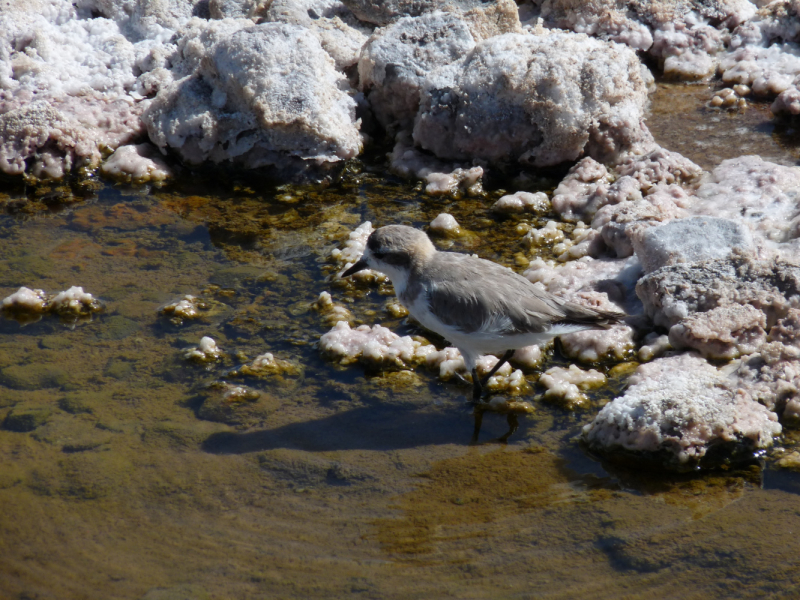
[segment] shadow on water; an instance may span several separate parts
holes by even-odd
[[[289,424],[277,428],[243,432],[221,432],[210,435],[201,445],[204,451],[215,454],[237,454],[284,448],[316,452],[342,450],[374,450],[383,451],[443,444],[469,445],[473,434],[474,418],[471,410],[434,409],[386,405],[378,405],[353,409],[319,419]],[[508,426],[505,414],[485,413],[480,438],[481,442],[497,439],[507,432]],[[520,427],[511,441],[525,437],[526,422],[523,417],[519,422]]]

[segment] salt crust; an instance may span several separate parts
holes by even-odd
[[[202,312],[208,308],[207,303],[198,297],[191,295],[185,295],[184,297],[161,308],[159,312],[163,315],[169,317],[174,324],[179,325],[185,320],[193,320],[202,317]]]
[[[626,48],[576,34],[545,32],[545,35],[505,34],[484,40],[461,60],[433,71],[425,81],[413,134],[415,143],[440,158],[451,160],[479,159],[492,163],[518,162],[539,166],[548,166],[575,159],[584,151],[601,160],[610,160],[653,139],[641,123],[648,89],[635,53]],[[504,115],[499,123],[496,115]]]
[[[289,361],[276,358],[272,353],[268,352],[258,356],[250,363],[242,366],[230,375],[262,377],[278,375],[297,375],[301,373],[300,367],[294,363]]]
[[[482,179],[484,175],[484,169],[480,166],[471,166],[455,163],[446,163],[435,158],[414,148],[410,136],[401,132],[397,136],[396,144],[389,156],[392,171],[406,177],[413,177],[423,180],[426,184],[425,192],[431,195],[447,195],[455,197],[461,196],[464,192],[472,196],[482,193]]]
[[[327,290],[320,293],[317,301],[313,304],[313,308],[322,315],[325,322],[330,325],[334,325],[340,321],[351,323],[354,321],[353,316],[347,308],[340,304],[334,303],[331,294]]]
[[[141,144],[137,145],[127,145],[119,147],[100,167],[101,173],[107,177],[125,182],[140,183],[152,182],[161,183],[172,176],[172,171],[163,160],[155,154],[155,148],[149,144]]]
[[[430,226],[431,231],[441,235],[452,236],[457,236],[461,233],[461,229],[458,223],[454,217],[448,213],[441,213],[431,221]]]
[[[335,260],[340,267],[342,272],[354,265],[359,260],[365,249],[367,240],[374,229],[370,221],[366,221],[360,225],[353,231],[349,235],[343,249],[333,249],[330,254],[330,257]],[[381,282],[389,282],[388,277],[383,274],[370,269],[363,269],[350,277],[360,281]]]
[[[197,347],[187,350],[184,355],[186,359],[201,363],[206,363],[215,361],[221,356],[222,352],[221,350],[217,345],[214,339],[208,336],[204,336]]]
[[[543,397],[548,400],[555,400],[574,408],[589,401],[583,392],[589,389],[602,386],[607,382],[605,375],[593,369],[585,371],[571,364],[568,368],[554,367],[544,372],[539,379],[539,383],[548,388]]]
[[[85,292],[81,286],[74,286],[50,296],[40,289],[32,290],[23,286],[14,293],[2,300],[2,309],[10,314],[42,314],[50,312],[69,317],[78,317],[101,311],[103,307],[101,303],[89,293]]]
[[[665,451],[674,455],[679,465],[696,461],[704,457],[711,442],[749,442],[755,448],[765,448],[772,444],[773,437],[780,434],[781,428],[776,415],[757,402],[746,391],[736,388],[725,375],[696,355],[687,353],[676,356],[662,358],[640,366],[631,378],[626,393],[605,406],[590,424],[584,427],[583,436],[590,445],[608,451],[618,448],[631,451],[650,453]]]
[[[547,213],[551,208],[551,204],[547,195],[543,192],[530,193],[528,192],[520,191],[515,193],[502,196],[492,207],[492,211],[499,214],[538,213]]]
[[[396,368],[407,369],[423,365],[438,372],[440,379],[448,380],[458,374],[469,377],[462,356],[456,348],[448,347],[441,350],[424,340],[407,336],[401,337],[381,325],[362,325],[353,329],[343,320],[321,337],[319,347],[322,353],[341,364],[358,363],[376,369]],[[530,390],[521,370],[515,370],[506,362],[487,383],[487,388],[492,391],[500,391],[512,394],[519,394]],[[477,363],[478,375],[486,375],[498,361],[497,356],[482,356]],[[520,361],[527,361],[528,365],[537,364],[541,356],[538,350],[521,349],[518,353]]]

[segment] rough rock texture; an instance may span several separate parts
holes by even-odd
[[[718,62],[717,55],[724,50],[732,29],[755,14],[755,6],[746,0],[718,0],[714,1],[692,0],[671,1],[599,0],[582,1],[568,0],[543,0],[540,14],[550,26],[555,26],[625,44],[636,50],[645,51],[658,62],[665,75],[683,79],[703,79],[713,75]]]
[[[658,325],[669,328],[694,313],[707,311],[723,306],[735,304],[750,304],[764,313],[768,327],[787,315],[789,310],[800,303],[800,265],[778,260],[761,260],[734,252],[729,259],[708,260],[696,263],[671,265],[663,267],[642,277],[636,285],[636,293],[643,302],[646,314]]]
[[[350,10],[340,0],[272,0],[262,17],[263,21],[293,24],[307,28],[318,37],[321,45],[334,59],[337,69],[343,70],[353,66],[358,62],[361,49],[369,36],[372,28],[357,20]]]
[[[776,415],[757,402],[745,390],[737,389],[725,375],[696,355],[688,353],[659,359],[640,366],[630,380],[626,393],[605,406],[590,424],[584,427],[583,436],[590,446],[608,454],[618,450],[633,452],[671,461],[674,466],[688,468],[703,460],[714,445],[728,444],[727,458],[741,448],[744,459],[751,456],[753,450],[768,447],[782,430]]]
[[[185,56],[186,66],[198,64],[194,72],[162,88],[143,115],[151,140],[163,149],[172,148],[188,163],[233,161],[249,168],[271,165],[282,168],[339,161],[359,154],[361,144],[353,99],[340,88],[347,84],[315,36],[306,29],[292,25],[269,23],[231,31],[198,23],[199,29],[207,34],[201,46],[193,45],[194,37],[184,46],[202,56]],[[190,28],[187,34],[197,34],[196,28]]]
[[[727,360],[755,352],[766,340],[766,318],[763,312],[748,304],[735,304],[716,308],[705,312],[692,314],[674,326],[669,331],[669,341],[675,349],[695,349],[707,358]]]
[[[635,237],[633,243],[644,270],[648,273],[667,265],[698,262],[703,260],[728,258],[734,250],[745,253],[753,253],[755,249],[754,242],[749,230],[740,223],[726,219],[711,217],[695,217],[676,220],[662,226],[649,228],[640,235]]]
[[[691,210],[696,214],[704,214],[737,221],[749,227],[759,238],[779,242],[785,242],[800,236],[800,167],[789,167],[767,162],[756,156],[743,156],[724,161],[712,171],[710,178],[697,189]]]
[[[411,128],[419,107],[420,91],[424,80],[432,70],[451,63],[471,50],[475,45],[475,41],[465,21],[453,13],[433,12],[417,17],[407,17],[398,20],[386,28],[377,30],[363,48],[358,65],[361,89],[367,93],[370,104],[379,122],[385,127],[397,122],[404,128]]]
[[[760,9],[754,17],[737,28],[732,37],[730,45],[731,51],[722,60],[720,65],[723,81],[733,84],[744,84],[750,87],[755,95],[767,97],[788,94],[772,106],[775,111],[780,112],[790,96],[798,91],[796,79],[800,74],[800,49],[797,44],[800,40],[800,6],[794,0],[775,0]]]
[[[485,40],[461,61],[439,69],[429,76],[424,85],[419,113],[414,128],[414,142],[441,158],[458,160],[475,158],[494,163],[519,162],[536,166],[546,166],[577,159],[584,151],[598,160],[609,161],[628,150],[641,151],[652,146],[652,138],[641,121],[647,96],[647,86],[637,56],[627,48],[575,34],[552,33],[548,35],[505,34]]]
[[[125,182],[141,183],[152,182],[159,183],[169,178],[172,173],[168,165],[157,155],[154,147],[149,144],[141,144],[137,145],[128,145],[119,147],[100,167],[100,172],[107,177]]]
[[[422,2],[415,0],[342,0],[359,19],[380,26],[384,26],[402,17],[415,17],[429,12],[440,11],[453,13],[464,19],[469,25],[474,37],[479,40],[505,33],[520,32],[521,28],[516,3],[512,0],[437,0]]]

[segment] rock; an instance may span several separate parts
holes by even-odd
[[[161,183],[172,176],[172,172],[168,165],[161,158],[155,154],[155,149],[151,144],[122,145],[101,165],[100,170],[102,174],[109,178],[128,183],[135,183],[139,184],[148,182]]]
[[[754,255],[755,246],[749,230],[741,224],[727,219],[711,217],[696,217],[675,220],[665,225],[649,228],[633,240],[633,246],[645,272],[650,273],[664,266],[685,263],[695,263],[710,259],[726,259],[735,251],[742,255]]]
[[[492,211],[499,214],[517,214],[526,212],[543,214],[549,212],[551,205],[550,201],[544,192],[539,192],[533,193],[521,191],[515,193],[502,196],[492,207]]]
[[[225,20],[214,26],[197,25],[184,31],[184,35],[199,36],[200,45],[184,42],[184,69],[197,65],[191,73],[160,90],[143,115],[151,140],[163,150],[172,149],[185,161],[193,164],[229,161],[251,168],[273,166],[282,169],[294,169],[352,158],[361,151],[361,141],[355,116],[355,101],[343,90],[348,85],[315,36],[306,29],[293,25],[271,23],[239,28]]]
[[[47,363],[35,362],[32,363],[8,366],[0,370],[0,382],[13,389],[28,390],[34,390],[61,387],[69,382],[69,374],[55,363]]]
[[[469,24],[475,38],[479,40],[510,32],[519,33],[521,29],[516,3],[510,0],[437,0],[422,2],[414,0],[343,0],[344,4],[349,7],[359,19],[382,27],[402,17],[416,17],[430,12],[441,11],[452,13],[462,18]]]
[[[669,342],[676,349],[693,349],[699,351],[705,358],[729,360],[744,354],[753,354],[766,340],[766,319],[764,313],[747,304],[723,306],[705,312],[692,314],[669,329]]]
[[[3,428],[10,431],[21,432],[29,432],[34,430],[48,422],[52,414],[52,410],[48,407],[33,407],[17,406],[12,409],[3,421]]]
[[[609,457],[619,454],[650,460],[681,470],[689,470],[698,465],[706,465],[738,459],[749,460],[758,449],[769,447],[781,430],[777,417],[745,392],[730,385],[724,374],[693,353],[657,359],[640,367],[631,378],[626,393],[605,406],[590,424],[584,427],[583,436],[590,447]]]
[[[358,64],[360,88],[366,93],[373,111],[381,124],[386,127],[396,124],[405,129],[411,129],[419,107],[421,87],[425,79],[432,70],[451,63],[471,50],[475,45],[475,41],[466,23],[459,16],[449,13],[433,12],[417,17],[408,17],[400,19],[383,29],[376,31],[363,47]]]
[[[649,148],[653,140],[641,121],[648,89],[636,55],[627,48],[574,34],[553,32],[548,35],[504,34],[485,40],[460,61],[436,70],[425,81],[413,136],[416,144],[441,158],[450,160],[477,159],[493,163],[518,162],[535,166],[548,166],[576,159],[584,152],[600,161],[612,160],[628,150]]]

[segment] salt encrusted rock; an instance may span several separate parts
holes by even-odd
[[[290,361],[284,360],[277,358],[271,353],[267,353],[257,356],[251,363],[244,365],[229,375],[232,376],[247,376],[262,377],[280,375],[290,375],[294,376],[299,375],[302,371],[298,365]]]
[[[554,191],[552,199],[552,207],[565,221],[575,221],[587,217],[589,213],[600,208],[601,202],[595,199],[607,195],[607,190],[614,178],[607,168],[590,157],[585,157],[573,166]]]
[[[449,236],[457,236],[461,233],[461,229],[458,223],[454,217],[448,213],[440,213],[430,224],[431,231],[440,235]]]
[[[356,263],[362,255],[366,247],[366,243],[369,236],[374,230],[370,221],[366,221],[357,227],[354,231],[350,233],[343,249],[333,249],[330,255],[340,266],[342,272]],[[351,278],[356,280],[373,282],[378,281],[384,282],[389,280],[386,275],[370,269],[364,269],[352,275]]]
[[[217,345],[214,339],[208,336],[204,336],[197,347],[187,350],[184,354],[186,359],[201,363],[206,363],[215,361],[221,356],[222,352],[220,348]]]
[[[263,21],[287,23],[305,27],[317,36],[323,48],[331,55],[340,71],[354,66],[358,61],[361,50],[371,32],[371,28],[358,21],[352,13],[343,3],[336,0],[274,0],[270,3],[261,0],[261,4],[269,6],[262,17]]]
[[[160,183],[172,176],[172,172],[168,165],[157,155],[154,147],[149,144],[140,144],[138,145],[128,145],[119,147],[100,167],[101,173],[107,177],[121,181],[136,183],[144,183],[149,182]]]
[[[164,306],[159,310],[160,314],[169,317],[172,322],[176,325],[180,325],[183,321],[201,318],[202,312],[208,308],[208,304],[203,300],[192,295],[186,295],[177,301],[168,304]]]
[[[629,0],[614,2],[603,0],[576,2],[565,0],[545,0],[541,4],[541,15],[549,25],[570,29],[574,31],[625,44],[634,49],[644,51],[657,60],[665,74],[684,79],[701,79],[713,75],[717,64],[717,54],[724,49],[731,29],[744,22],[754,14],[756,8],[746,0],[724,0],[712,2],[693,0],[679,2],[659,1],[640,2]]]
[[[612,325],[609,329],[597,330],[588,330],[571,333],[560,336],[561,350],[567,357],[575,359],[585,363],[595,363],[605,360],[623,361],[636,349],[634,328],[626,324]]]
[[[184,68],[197,64],[194,72],[162,88],[143,114],[151,140],[164,150],[170,147],[189,163],[233,161],[250,169],[270,165],[280,168],[296,168],[351,158],[360,152],[361,141],[355,116],[355,102],[342,88],[347,84],[315,36],[306,29],[292,25],[272,23],[241,28],[232,32],[224,27],[234,28],[239,25],[221,21],[207,25],[208,34],[203,47],[184,43]],[[201,56],[187,55],[189,50]],[[205,29],[195,22],[196,29]]]
[[[800,168],[779,165],[763,160],[757,156],[744,156],[724,161],[712,171],[710,178],[697,189],[691,210],[696,214],[704,214],[736,221],[747,225],[760,238],[782,243],[800,236]]]
[[[693,349],[699,351],[705,358],[716,359],[733,359],[743,355],[754,353],[766,340],[766,318],[763,312],[749,305],[737,305],[722,306],[705,312],[692,314],[669,329],[669,342],[677,349]]]
[[[334,325],[340,321],[351,323],[354,321],[353,316],[347,308],[342,305],[333,302],[331,294],[326,291],[322,291],[317,301],[313,304],[313,308],[322,315],[325,322],[330,325]]]
[[[459,16],[449,13],[433,12],[417,17],[409,17],[400,19],[384,29],[377,30],[363,48],[358,63],[360,88],[366,92],[371,106],[379,122],[385,127],[396,124],[405,129],[411,129],[419,107],[421,86],[424,80],[433,69],[446,65],[463,56],[475,46],[475,41],[466,23]]]
[[[647,86],[636,54],[624,47],[575,34],[554,32],[547,35],[504,34],[482,41],[463,60],[436,70],[426,79],[414,132],[414,142],[441,158],[459,160],[475,158],[493,163],[519,162],[536,166],[548,166],[576,159],[584,152],[601,161],[613,160],[626,151],[640,152],[652,147],[652,138],[641,120],[647,96]]]
[[[376,368],[394,367],[405,368],[422,363],[429,354],[437,350],[434,346],[423,343],[408,336],[401,337],[384,327],[377,325],[371,328],[367,325],[362,325],[352,330],[346,321],[340,321],[328,332],[320,338],[319,348],[325,355],[341,364],[351,364],[357,362]]]
[[[727,219],[711,217],[696,217],[675,220],[665,225],[650,228],[634,238],[633,245],[645,272],[649,273],[667,265],[698,262],[710,259],[726,259],[735,251],[742,255],[755,253],[755,246],[749,230],[741,224]]]
[[[438,370],[439,378],[446,381],[458,374],[470,379],[472,374],[467,371],[462,355],[457,349],[449,346],[440,351],[432,351],[426,357],[425,362],[427,367],[434,370]],[[493,392],[502,392],[516,395],[530,391],[530,387],[521,370],[514,370],[509,363],[505,363],[489,380],[486,385],[486,389]],[[477,360],[476,365],[479,377],[483,377],[500,361],[497,357],[490,355],[484,355]]]
[[[585,371],[571,364],[569,368],[555,367],[548,369],[538,380],[547,389],[543,397],[548,400],[554,400],[564,404],[571,408],[579,406],[589,401],[584,391],[604,385],[607,381],[606,377],[598,371],[592,369]]]
[[[771,106],[771,111],[777,115],[779,114],[796,115],[800,114],[800,75],[793,82],[791,87],[785,90],[779,94]]]
[[[737,385],[759,402],[783,417],[792,420],[796,424],[800,416],[800,348],[797,343],[785,344],[778,342],[769,342],[761,347],[758,352],[750,355],[730,365],[731,374]]]
[[[703,171],[700,167],[677,152],[673,152],[660,147],[656,147],[645,154],[630,153],[624,156],[614,168],[614,172],[617,177],[631,176],[639,183],[642,192],[647,193],[656,186],[663,185],[680,184],[686,186],[692,186],[698,182]]]
[[[397,136],[397,141],[389,157],[392,171],[406,177],[413,177],[424,180],[427,184],[425,189],[426,193],[433,195],[448,195],[458,198],[465,192],[469,195],[474,196],[482,193],[482,179],[484,175],[484,169],[480,166],[470,166],[443,162],[414,148],[407,134],[400,132]]]
[[[32,290],[26,287],[20,287],[16,292],[7,297],[2,300],[2,307],[4,311],[11,313],[44,313],[48,308],[48,300],[47,296],[43,290],[37,289]]]
[[[437,0],[422,2],[414,0],[342,0],[360,20],[383,26],[403,17],[416,17],[430,12],[441,11],[455,14],[468,23],[475,39],[479,40],[505,33],[520,32],[521,28],[516,3],[512,0]]]
[[[48,304],[49,310],[63,316],[85,316],[102,310],[102,304],[88,292],[84,292],[83,288],[79,286],[73,286],[67,290],[59,292],[49,300]]]
[[[643,343],[638,352],[638,357],[641,362],[648,362],[662,355],[668,350],[672,349],[668,335],[660,335],[654,331],[644,337]]]
[[[492,207],[493,212],[501,214],[515,214],[528,212],[535,213],[547,213],[551,208],[551,204],[546,193],[542,192],[531,193],[529,192],[520,191],[513,194],[505,195],[500,198]]]
[[[208,4],[209,16],[213,19],[238,18],[256,19],[263,15],[266,9],[270,4],[270,0],[209,0]]]
[[[684,216],[690,199],[682,187],[676,185],[657,187],[652,193],[641,199],[632,199],[614,204],[607,204],[598,210],[591,223],[592,228],[599,231],[604,246],[602,250],[596,247],[592,248],[596,256],[610,248],[618,258],[630,257],[634,252],[634,241],[647,234],[650,228]],[[643,254],[638,254],[640,260]]]
[[[768,447],[781,431],[776,415],[757,402],[747,393],[732,386],[726,376],[704,360],[692,354],[682,354],[677,356],[662,358],[640,366],[630,380],[626,393],[605,406],[590,424],[583,428],[583,437],[593,449],[608,455],[620,450],[635,453],[639,456],[661,459],[677,468],[689,468],[704,461],[711,448],[720,445],[729,445],[728,457],[737,455],[738,448],[745,459],[755,450]]]
[[[760,96],[774,96],[797,90],[796,79],[800,74],[800,52],[797,45],[800,40],[800,8],[792,0],[776,0],[761,8],[753,18],[738,27],[731,39],[730,46],[731,50],[721,61],[720,66],[723,82],[744,84],[751,88],[753,93]],[[783,102],[777,102],[773,110],[780,111],[784,107]]]
[[[734,254],[728,259],[707,260],[700,263],[677,264],[663,267],[642,277],[636,285],[636,293],[642,301],[646,313],[657,325],[669,328],[678,323],[693,313],[704,312],[723,306],[750,304],[765,314],[767,325],[771,326],[800,303],[800,265],[780,260],[758,260],[751,257]]]
[[[566,238],[563,229],[563,224],[556,221],[551,220],[546,223],[544,227],[538,228],[532,228],[528,230],[523,239],[526,244],[532,247],[540,247],[549,244],[557,243],[562,241]]]

